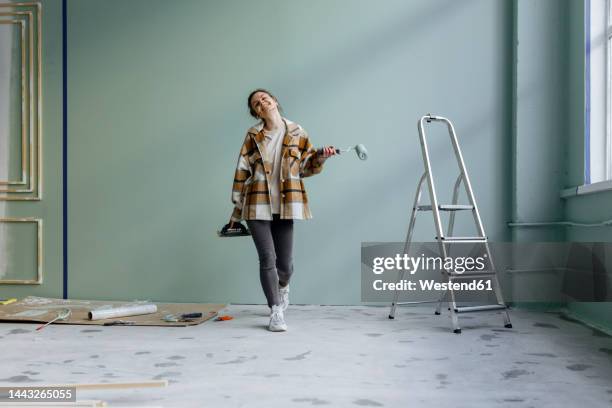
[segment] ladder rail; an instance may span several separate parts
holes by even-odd
[[[425,132],[424,127],[425,115],[418,122],[419,138],[425,166],[425,172],[427,177],[430,199],[430,203],[432,207],[432,212],[434,216],[434,221],[437,234],[441,237],[444,236],[438,207],[438,200],[436,194],[435,185],[433,179],[433,174],[431,168],[431,164]]]
[[[456,205],[458,201],[458,190],[460,185],[463,178],[461,172],[458,176],[454,186],[453,192],[452,205]],[[453,236],[454,225],[455,221],[455,217],[456,213],[455,212],[451,212],[449,219],[449,223],[448,225],[447,232],[449,236]],[[472,212],[474,209],[473,207]]]
[[[419,133],[419,139],[421,143],[421,150],[423,154],[423,159],[425,166],[425,172],[427,175],[427,181],[429,188],[429,194],[434,221],[436,228],[438,246],[444,260],[448,255],[446,245],[442,240],[444,236],[444,231],[442,228],[442,221],[440,217],[440,210],[438,206],[438,198],[436,194],[435,184],[433,178],[433,173],[431,167],[431,160],[429,156],[429,150],[427,146],[427,140],[424,123],[433,120],[441,120],[436,117],[429,116],[422,116],[418,123]],[[455,310],[457,306],[454,292],[450,290],[450,302],[452,306],[450,309],[453,326],[455,333],[460,332],[459,323]],[[450,272],[445,270],[448,283],[451,283]]]
[[[473,212],[473,216],[478,233],[481,237],[486,237],[486,233],[482,221],[469,176],[467,170],[461,149],[459,145],[458,140],[454,126],[449,119],[442,117],[437,117],[437,119],[445,123],[448,128],[454,152],[460,167],[460,173],[463,177],[463,182],[469,203],[474,206]],[[505,305],[501,288],[488,241],[485,239],[484,245],[492,269],[495,273],[492,277],[496,299],[498,304]],[[506,327],[511,325],[507,309],[505,309],[504,318],[504,322]],[[455,294],[451,291],[451,298]],[[451,312],[452,315],[452,307]]]
[[[477,227],[478,234],[484,237],[486,236],[478,208],[469,176],[466,167],[462,152],[460,148],[453,124],[446,118],[439,119],[447,125],[451,139],[454,152],[460,167],[460,173],[462,174],[466,193],[470,204],[474,206],[473,216]]]
[[[404,247],[404,253],[407,254],[411,246],[412,238],[420,201],[422,193],[422,189],[423,183],[428,173],[423,173],[417,185],[417,192],[416,192],[411,214],[408,230]],[[400,293],[399,289],[396,289],[393,296],[392,304],[390,313],[389,318],[393,319],[395,315],[396,309],[398,304],[399,294]],[[403,268],[398,274],[398,281],[402,281],[406,272]]]
[[[414,227],[422,193],[422,188],[423,182],[428,174],[424,172],[418,183],[417,188],[417,193],[414,202],[412,214],[410,221],[409,227],[404,247],[404,253],[407,253],[411,245],[412,238]]]
[[[436,229],[438,245],[443,258],[446,259],[447,255],[447,249],[445,244],[442,240],[444,233],[442,226],[439,207],[433,178],[433,174],[424,125],[424,121],[431,122],[432,116],[431,115],[421,117],[418,123],[419,136],[427,178],[431,205]],[[456,307],[456,300],[454,292],[450,290],[451,318],[455,333],[456,332],[460,332],[457,315],[455,311]],[[446,271],[448,283],[451,283],[450,273]]]
[[[492,279],[496,289],[494,290],[498,304],[505,304],[501,290],[501,286],[497,274],[497,269],[495,265],[488,241],[484,242],[486,252],[490,265],[489,269],[493,272]],[[459,187],[463,179],[463,175],[467,173],[460,172],[454,185],[453,192],[452,204],[456,205],[458,201]],[[452,237],[456,212],[451,212],[447,231],[448,235]],[[473,211],[478,211],[474,201],[473,206]],[[484,234],[484,227],[482,231]],[[443,295],[441,299],[445,296]]]

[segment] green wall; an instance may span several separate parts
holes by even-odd
[[[567,105],[562,102],[568,99],[567,43],[568,39],[568,0],[516,0],[514,4],[515,14],[514,48],[513,131],[513,219],[517,222],[542,222],[557,221],[563,217],[563,205],[558,193],[564,186],[564,168],[565,144],[561,143],[567,133]],[[537,229],[517,228],[513,230],[513,240],[520,242],[532,241],[546,242],[563,240],[563,231],[556,228],[541,228]]]
[[[0,298],[15,297],[19,298],[29,295],[56,297],[62,296],[62,182],[62,161],[61,157],[62,143],[62,81],[61,0],[43,0],[42,5],[42,109],[43,189],[42,200],[26,202],[20,201],[0,201],[0,216],[13,217],[34,217],[43,219],[43,285],[0,285]],[[18,238],[8,254],[0,254],[0,256],[7,256],[9,263],[19,259],[33,259],[35,248],[30,234],[22,240]],[[10,276],[30,278],[34,275],[17,271]]]
[[[516,40],[513,109],[514,168],[513,175],[513,216],[516,221],[529,222],[540,222],[566,220],[585,223],[595,223],[612,218],[612,193],[608,192],[569,198],[564,200],[560,198],[560,190],[584,184],[585,58],[584,0],[515,0],[515,36]],[[609,227],[593,228],[548,228],[518,228],[513,230],[513,240],[518,242],[533,241],[610,242],[612,231]],[[569,315],[606,330],[612,330],[612,303],[571,302],[566,305]]]
[[[560,200],[558,190],[583,183],[584,87],[583,1],[553,0],[476,1],[385,1],[385,8],[369,1],[333,0],[304,3],[267,0],[256,3],[183,0],[175,2],[68,0],[68,32],[69,296],[75,298],[262,303],[255,251],[250,239],[218,239],[214,232],[227,221],[230,211],[229,194],[236,156],[246,128],[251,124],[244,98],[253,87],[268,87],[278,95],[287,116],[305,126],[316,145],[331,144],[343,147],[362,142],[368,146],[371,159],[361,163],[351,156],[332,159],[323,174],[307,181],[315,220],[296,223],[294,301],[298,303],[359,304],[359,255],[361,241],[398,241],[404,238],[415,186],[422,170],[416,127],[417,117],[428,112],[446,115],[455,123],[489,237],[495,240],[535,241],[539,240],[610,241],[610,229],[552,229],[508,231],[507,220],[532,221],[567,219],[589,223],[612,218],[612,192]],[[0,296],[62,296],[61,138],[61,1],[43,0],[44,200],[38,203],[0,203],[7,216],[37,216],[44,219],[44,284],[39,287],[1,286]],[[429,132],[440,190],[449,190],[456,173],[443,128]],[[570,312],[592,323],[612,328],[610,304],[569,303]],[[417,223],[416,240],[432,239],[431,222],[426,216]],[[458,228],[468,228],[468,219],[458,221]],[[271,18],[276,24],[259,24]],[[444,191],[441,202],[451,198]]]
[[[69,295],[78,298],[263,303],[255,249],[249,239],[217,239],[215,232],[230,216],[229,194],[238,150],[251,120],[247,113],[245,98],[254,87],[268,87],[278,96],[288,117],[304,125],[316,145],[331,144],[343,147],[358,143],[367,145],[371,158],[364,163],[351,156],[330,160],[323,174],[306,181],[315,220],[296,224],[295,265],[292,298],[295,303],[354,304],[360,301],[360,242],[404,240],[414,189],[422,171],[416,127],[417,118],[429,112],[445,115],[455,123],[489,236],[496,240],[510,239],[505,223],[511,217],[511,192],[507,187],[511,172],[512,8],[511,1],[421,1],[385,0],[384,5],[368,0],[298,1],[245,1],[70,0],[68,4],[69,140]],[[443,128],[431,133],[434,162],[439,165],[440,187],[450,190],[457,169],[445,159],[450,152]],[[431,220],[425,218],[417,224],[416,239],[432,240]],[[460,220],[458,228],[470,225]]]
[[[612,219],[612,192],[608,192],[592,194],[568,199],[566,205],[566,217],[577,222],[592,223],[597,223],[606,220]],[[600,303],[573,302],[568,304],[568,310],[577,317],[591,324],[612,332],[612,302]],[[567,235],[568,241],[581,242],[604,242],[608,243],[612,242],[612,228],[608,227],[598,227],[596,228],[576,228],[568,229]],[[606,259],[607,271],[607,280],[609,283],[612,279],[612,274],[610,271],[610,260]],[[612,287],[608,282],[608,288]],[[606,253],[610,253],[609,249]]]
[[[572,97],[568,99],[569,115],[569,131],[567,139],[567,160],[566,187],[574,187],[584,183],[584,143],[585,103],[584,90],[585,56],[584,1],[570,1],[570,13],[571,19],[569,48],[570,52],[569,65],[570,70],[569,85]],[[565,199],[565,218],[573,221],[587,223],[596,223],[606,220],[612,219],[612,192],[597,193]],[[567,305],[568,311],[576,317],[603,329],[612,330],[612,303],[596,303],[574,302]],[[568,228],[566,232],[566,240],[572,242],[612,242],[612,227],[599,227],[597,228]],[[608,280],[612,279],[612,274],[608,273]]]

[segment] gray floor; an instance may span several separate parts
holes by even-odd
[[[234,305],[226,310],[236,319],[225,322],[210,322],[190,328],[103,327],[53,325],[37,333],[33,324],[0,324],[2,372],[0,386],[59,383],[117,382],[168,379],[171,384],[165,389],[94,391],[80,392],[78,398],[106,400],[110,407],[307,407],[311,406],[354,407],[612,407],[612,338],[551,313],[512,311],[514,329],[504,329],[500,315],[487,313],[462,316],[463,335],[452,335],[448,315],[434,316],[431,307],[402,308],[395,321],[387,320],[388,309],[368,307],[291,306],[287,316],[290,332],[273,334],[265,330],[267,312],[265,307]]]

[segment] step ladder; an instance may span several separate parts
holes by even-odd
[[[481,243],[484,247],[491,266],[490,270],[466,272],[461,274],[446,269],[442,271],[444,279],[450,283],[462,279],[472,279],[480,277],[491,279],[492,286],[496,299],[497,304],[461,307],[457,306],[456,295],[451,288],[443,294],[437,302],[435,314],[440,315],[442,304],[446,302],[450,311],[454,333],[461,333],[458,315],[464,313],[503,310],[504,327],[508,328],[512,327],[507,307],[503,299],[501,288],[479,212],[454,128],[449,119],[429,114],[420,118],[418,125],[419,135],[425,171],[418,183],[404,249],[404,253],[408,254],[410,247],[416,219],[419,212],[432,211],[436,232],[436,238],[441,256],[444,260],[449,252],[450,245],[454,243]],[[447,125],[453,149],[459,168],[459,173],[454,186],[452,204],[439,204],[435,187],[426,137],[424,127],[425,122],[441,122]],[[477,236],[457,236],[453,235],[456,211],[471,211],[477,231]],[[400,291],[396,289],[392,303],[389,318],[394,320],[397,306],[402,305],[428,302],[398,302]],[[430,204],[424,205],[420,203],[424,180],[427,180],[430,199]],[[459,188],[462,183],[465,188],[469,204],[457,204],[459,193]],[[443,232],[440,212],[449,212],[448,235]],[[405,269],[400,272],[399,280],[404,279]]]

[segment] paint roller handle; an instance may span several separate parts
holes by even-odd
[[[336,148],[332,146],[327,146],[320,148],[317,150],[317,154],[320,155],[325,158],[331,157],[331,156],[340,154],[341,150]]]

